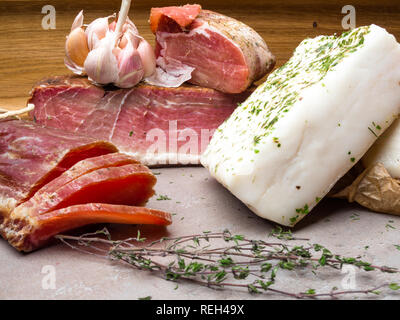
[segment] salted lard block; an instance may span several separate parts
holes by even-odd
[[[358,28],[338,36],[319,36],[313,39],[306,39],[295,49],[293,57],[284,65],[272,73],[264,83],[244,102],[234,112],[217,130],[201,159],[202,164],[207,167],[213,176],[258,215],[283,225],[292,226],[305,217],[316,204],[324,197],[337,181],[360,159],[381,133],[385,131],[396,118],[400,110],[400,47],[393,35],[375,25]]]

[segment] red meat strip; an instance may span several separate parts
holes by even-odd
[[[37,248],[47,243],[49,238],[55,235],[68,230],[90,224],[101,223],[136,224],[154,224],[164,226],[171,224],[171,215],[162,211],[143,207],[137,207],[121,205],[114,205],[99,203],[90,203],[92,204],[76,205],[54,211],[38,216],[37,221],[38,225],[37,229],[28,236],[25,241],[28,247]]]
[[[147,167],[139,164],[129,164],[123,166],[102,168],[83,175],[63,185],[56,190],[48,191],[46,185],[28,201],[21,205],[15,209],[16,213],[22,212],[26,210],[31,210],[36,215],[77,204],[96,203],[121,204],[128,205],[144,205],[149,198],[154,194],[153,187],[156,182],[156,178]],[[63,176],[55,180],[63,180]]]
[[[125,154],[121,153],[111,153],[104,155],[100,156],[86,159],[82,160],[63,173],[60,177],[52,181],[47,184],[42,188],[36,192],[35,197],[40,197],[50,193],[56,191],[63,186],[80,177],[85,174],[92,172],[96,170],[104,168],[117,167],[123,166],[129,164],[139,164],[139,161]]]

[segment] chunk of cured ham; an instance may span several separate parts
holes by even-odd
[[[161,211],[141,207],[154,193],[153,189],[156,179],[149,169],[130,156],[116,152],[117,148],[110,143],[50,128],[46,128],[32,122],[8,119],[0,122],[0,234],[19,251],[30,251],[47,243],[55,234],[91,223],[157,224],[166,225],[171,223],[170,215]]]
[[[35,108],[31,115],[37,122],[46,126],[58,128],[69,132],[86,135],[102,140],[109,141],[116,145],[120,151],[132,155],[146,165],[176,165],[199,164],[199,156],[206,148],[216,128],[232,113],[239,103],[243,102],[250,94],[252,90],[247,90],[240,94],[227,94],[211,89],[188,85],[177,88],[165,88],[149,85],[143,85],[130,89],[113,90],[112,88],[102,88],[94,86],[85,78],[73,76],[59,76],[42,80],[33,88],[30,103],[34,104]]]
[[[175,87],[187,80],[191,83],[229,93],[240,93],[247,89],[254,81],[258,80],[271,71],[275,64],[275,59],[262,37],[253,29],[241,22],[221,14],[206,10],[202,10],[199,5],[186,5],[179,7],[152,8],[150,18],[151,29],[156,36],[156,43],[157,71],[147,81],[152,84]]]

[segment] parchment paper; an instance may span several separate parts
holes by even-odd
[[[400,181],[392,177],[385,168],[382,163],[377,163],[365,169],[364,169],[352,183],[337,193],[333,192],[332,197],[337,198],[344,198],[351,202],[356,202],[365,207],[376,212],[387,213],[396,215],[400,215]],[[342,186],[345,181],[349,181],[354,175],[355,170],[360,171],[360,165],[354,170],[350,171],[339,183],[339,184],[335,189],[337,190],[340,184]]]

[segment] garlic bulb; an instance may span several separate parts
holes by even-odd
[[[95,83],[103,85],[108,84],[113,84],[122,88],[126,88],[133,87],[145,77],[152,75],[155,71],[156,65],[155,55],[152,47],[145,39],[140,36],[136,27],[132,21],[127,17],[127,12],[129,7],[123,11],[124,1],[119,16],[120,21],[117,20],[109,23],[109,19],[115,16],[99,18],[91,22],[84,30],[83,19],[83,10],[76,17],[71,28],[71,32],[67,37],[65,48],[66,53],[65,60],[65,65],[73,72],[80,75],[86,73],[89,79]]]

